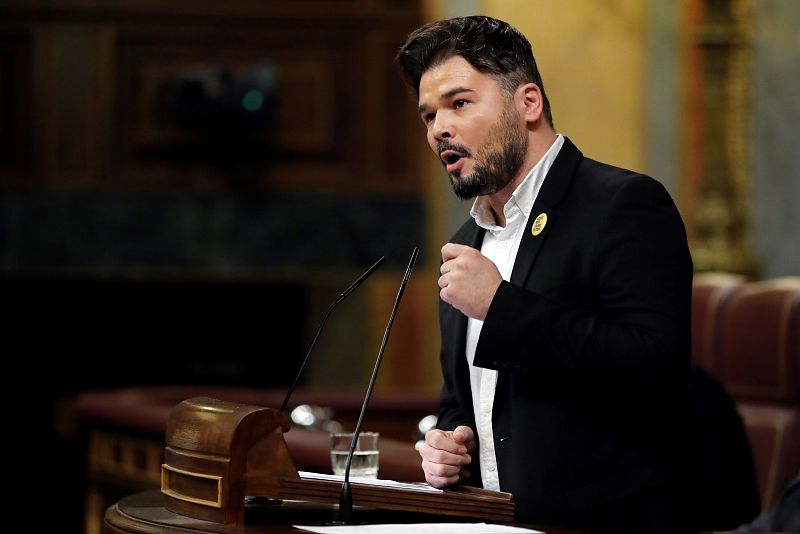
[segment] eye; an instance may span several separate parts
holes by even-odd
[[[467,103],[468,102],[464,99],[458,99],[453,102],[454,108],[459,109],[464,107]]]
[[[425,113],[422,118],[424,123],[427,124],[431,122],[435,119],[435,113]]]

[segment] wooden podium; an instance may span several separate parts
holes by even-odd
[[[167,424],[165,458],[161,474],[161,488],[167,510],[188,517],[229,525],[243,525],[245,496],[254,496],[275,499],[301,500],[323,503],[338,503],[341,482],[301,476],[294,465],[283,437],[291,427],[286,417],[271,408],[232,403],[203,397],[184,400],[172,410]],[[353,505],[372,508],[449,515],[501,522],[513,522],[514,507],[512,494],[465,487],[436,492],[423,485],[381,486],[351,481]]]

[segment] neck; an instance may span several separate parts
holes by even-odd
[[[504,211],[504,207],[510,199],[513,193],[522,182],[530,171],[543,157],[552,145],[558,135],[548,128],[545,132],[529,132],[529,139],[528,150],[522,164],[513,179],[500,190],[486,197],[492,210],[497,225],[501,227],[506,227],[506,221]]]

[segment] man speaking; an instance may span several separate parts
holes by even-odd
[[[501,21],[478,15],[429,23],[411,34],[396,58],[418,101],[419,115],[426,129],[428,143],[444,167],[459,198],[475,198],[470,218],[442,248],[440,290],[441,363],[444,381],[438,429],[428,432],[421,454],[426,480],[436,488],[463,483],[514,493],[518,521],[595,528],[662,530],[684,526],[684,507],[680,497],[685,386],[689,361],[692,266],[683,223],[664,186],[647,176],[587,159],[570,140],[555,132],[551,109],[528,41],[518,30]],[[597,124],[613,136],[613,124]]]

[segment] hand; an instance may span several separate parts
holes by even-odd
[[[475,443],[474,434],[471,428],[467,426],[460,426],[452,431],[445,431],[437,429],[426,432],[425,443],[420,451],[422,459],[422,466],[426,480],[432,487],[443,488],[452,485],[469,478],[469,471],[464,467],[470,464],[472,460],[470,454],[475,452]]]
[[[492,300],[502,280],[502,276],[493,262],[484,256],[476,249],[463,245],[448,243],[442,249],[442,255],[443,263],[440,270],[441,274],[438,282],[441,289],[440,298],[469,317],[484,320]]]

